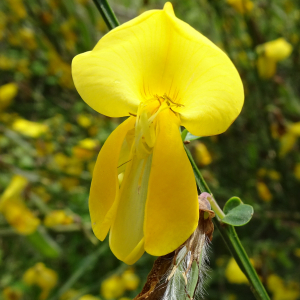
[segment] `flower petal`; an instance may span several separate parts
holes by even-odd
[[[169,109],[160,113],[158,117],[158,130],[156,143],[154,147],[151,171],[149,181],[148,195],[146,204],[144,228],[145,240],[145,249],[148,253],[158,256],[164,255],[173,251],[189,238],[197,226],[199,215],[199,208],[197,194],[196,184],[192,169],[184,149],[182,143],[179,131],[179,120]]]
[[[118,196],[119,187],[118,184],[118,166],[120,153],[122,145],[128,131],[134,127],[135,118],[130,117],[117,127],[108,138],[102,148],[98,156],[96,164],[94,169],[90,192],[89,203],[89,208],[91,217],[92,227],[95,234],[100,240],[104,240],[113,221],[118,204],[116,200]]]
[[[116,217],[110,231],[110,248],[116,257],[128,264],[132,264],[140,258],[144,251],[144,234],[143,229],[145,205],[147,197],[149,175],[151,167],[152,155],[141,159],[134,155],[133,159],[127,165],[123,181],[121,185],[118,207]]]
[[[140,102],[142,100],[141,91],[143,85],[141,76],[143,71],[141,61],[145,59],[140,43],[139,37],[143,32],[144,28],[137,28],[137,32],[131,29],[134,27],[140,27],[142,23],[150,17],[155,14],[155,11],[149,11],[111,31],[100,40],[93,50],[76,56],[72,62],[72,76],[77,90],[85,102],[98,112],[107,116],[115,117],[128,116],[129,112],[135,113]]]

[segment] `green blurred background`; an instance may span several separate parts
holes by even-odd
[[[92,171],[98,152],[108,136],[122,120],[103,117],[88,107],[76,92],[72,81],[70,64],[74,55],[90,50],[108,30],[92,0],[1,0],[0,5],[0,209],[0,300],[33,299],[91,300],[102,299],[133,299],[141,289],[155,258],[146,254],[133,266],[129,267],[117,260],[110,251],[107,240],[102,243],[95,238],[91,230],[88,208],[88,197]],[[193,141],[189,146],[207,182],[221,206],[232,196],[239,196],[244,202],[253,206],[255,211],[253,219],[245,226],[237,229],[240,238],[271,298],[277,300],[300,300],[300,203],[299,199],[300,167],[299,138],[300,134],[300,1],[278,0],[226,0],[173,0],[176,15],[204,34],[227,53],[239,71],[245,87],[245,104],[241,114],[226,133]],[[254,299],[246,280],[230,257],[229,252],[216,230],[211,247],[211,268],[205,299],[231,300]],[[148,9],[163,8],[164,0],[117,0],[109,1],[121,23],[131,19]],[[275,43],[263,44],[275,39]]]

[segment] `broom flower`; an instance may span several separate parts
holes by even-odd
[[[200,33],[175,16],[171,3],[166,3],[163,10],[151,10],[109,32],[98,43],[93,50],[76,56],[72,63],[73,79],[77,90],[85,102],[98,112],[110,117],[130,117],[113,131],[101,149],[94,170],[90,193],[89,204],[93,231],[100,240],[104,240],[110,229],[109,241],[112,252],[122,261],[131,264],[138,260],[145,251],[152,255],[159,256],[172,252],[190,237],[198,224],[199,210],[196,185],[192,169],[182,144],[179,127],[184,125],[193,135],[206,136],[219,134],[225,131],[241,112],[244,96],[242,83],[237,71],[226,54]]]

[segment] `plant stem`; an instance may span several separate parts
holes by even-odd
[[[107,1],[108,0],[93,0],[96,6],[104,20],[109,29],[110,30],[120,25],[113,11]]]
[[[251,263],[248,257],[246,252],[243,247],[233,226],[222,223],[221,218],[225,215],[213,198],[212,206],[217,216],[217,217],[213,219],[215,225],[218,229],[225,243],[229,249],[232,255],[241,269],[245,274],[249,281],[251,285],[251,289],[254,295],[257,300],[270,300],[270,299],[254,268]],[[202,176],[189,150],[185,147],[186,152],[189,159],[191,163],[194,173],[197,185],[200,192],[206,192],[212,194],[208,186]]]

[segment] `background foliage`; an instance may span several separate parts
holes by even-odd
[[[99,150],[108,136],[121,120],[107,118],[91,110],[79,97],[72,82],[70,65],[74,55],[91,49],[108,30],[91,0],[5,0],[0,2],[0,191],[0,279],[1,299],[80,299],[85,300],[100,299],[131,299],[139,292],[155,258],[146,254],[131,268],[120,262],[110,252],[107,241],[99,243],[91,231],[87,200],[93,167]],[[239,1],[199,0],[175,1],[173,3],[176,15],[204,34],[228,54],[241,74],[245,89],[245,103],[242,113],[226,133],[219,136],[205,138],[191,142],[190,148],[207,182],[221,206],[232,196],[237,196],[254,207],[255,213],[251,223],[236,229],[261,279],[275,300],[300,300],[300,211],[299,192],[300,170],[299,138],[300,132],[300,66],[299,55],[300,5],[297,1],[281,0],[245,1],[245,6],[239,6]],[[207,299],[229,300],[254,298],[245,279],[234,262],[219,235],[215,231],[211,254],[211,270],[207,288]],[[110,2],[119,20],[124,22],[149,9],[162,7],[165,2],[156,0],[119,0]],[[278,63],[266,60],[258,74],[257,61],[266,54],[256,46],[282,37],[294,47],[291,55]]]

